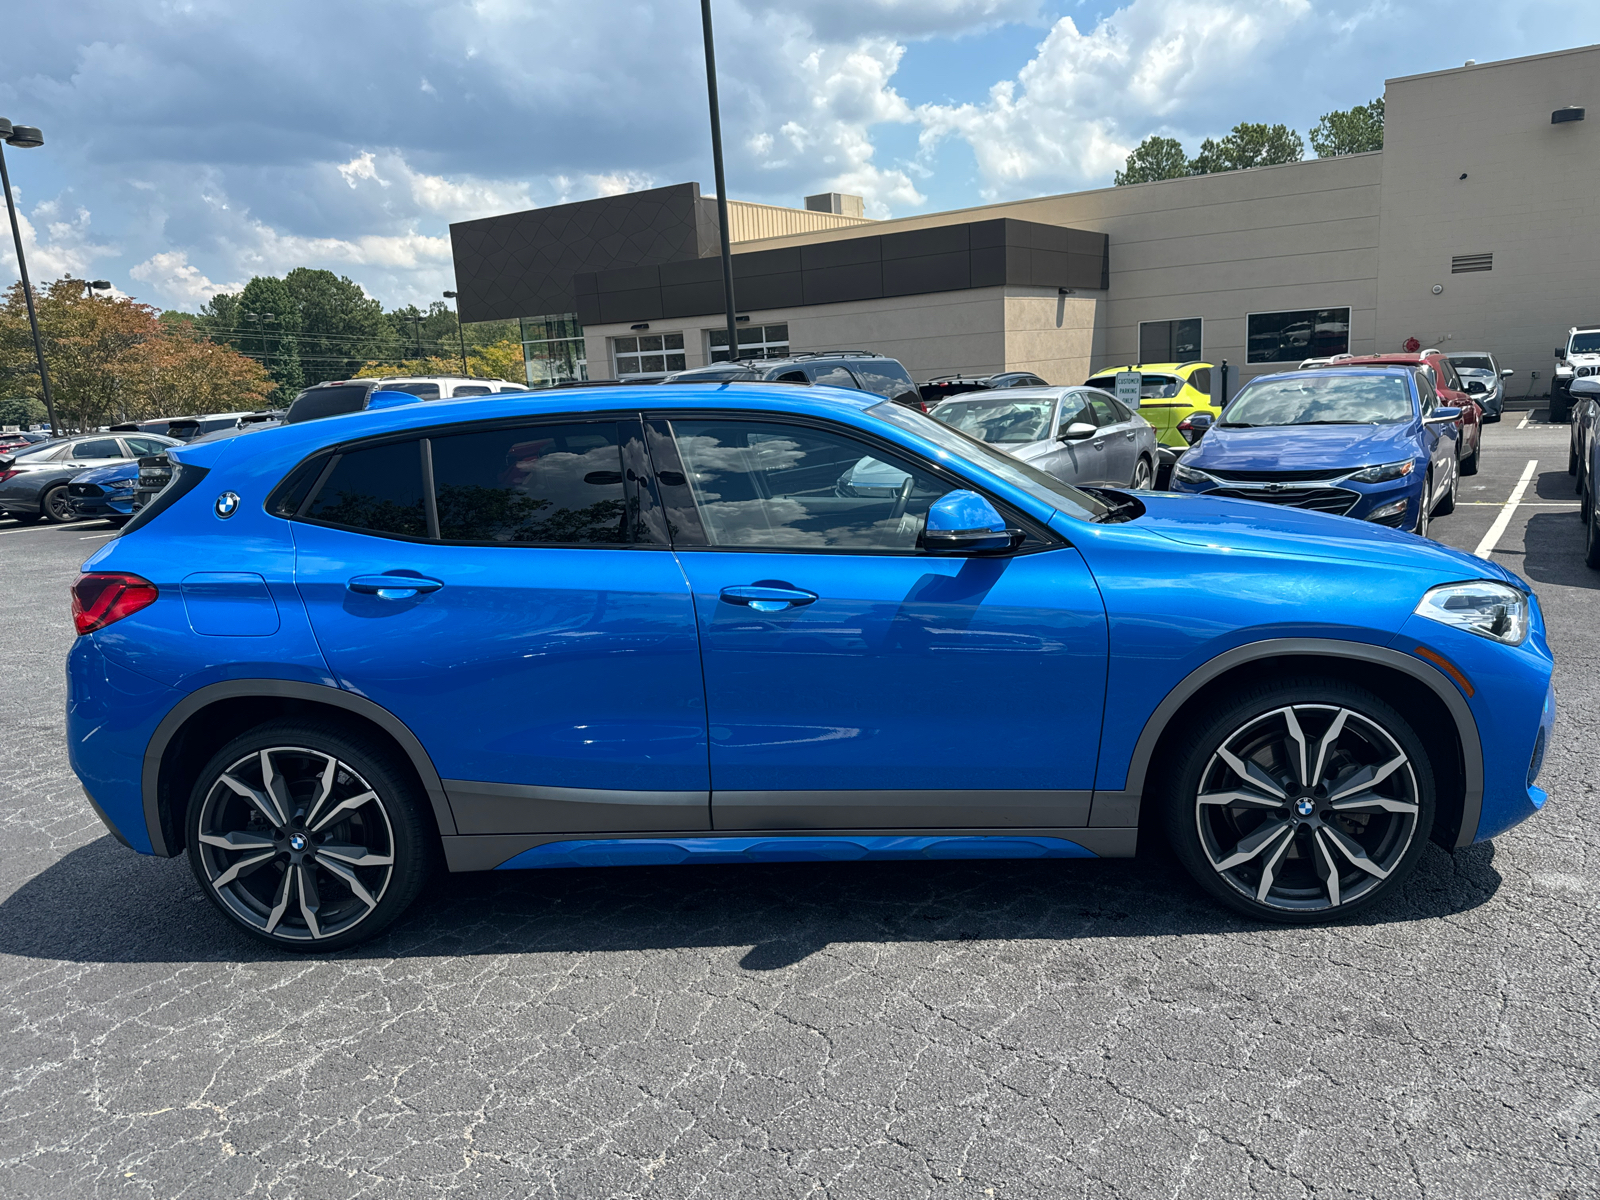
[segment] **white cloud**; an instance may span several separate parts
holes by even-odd
[[[372,180],[387,188],[390,182],[378,176],[375,161],[375,154],[371,151],[364,151],[348,162],[337,165],[337,170],[351,189],[356,188],[360,180]]]
[[[187,253],[181,249],[159,253],[131,268],[128,273],[133,279],[148,283],[158,291],[169,303],[175,298],[181,306],[198,306],[220,293],[236,292],[242,289],[244,283],[215,284],[187,261]]]
[[[96,240],[90,231],[91,214],[83,207],[70,208],[60,197],[36,204],[30,214],[24,210],[20,189],[13,185],[12,194],[17,208],[18,222],[31,279],[42,281],[65,275],[86,276],[92,263],[121,253],[113,245]],[[9,235],[0,239],[0,264],[11,278],[18,276],[14,243]]]

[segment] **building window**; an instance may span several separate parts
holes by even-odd
[[[1452,260],[1452,273],[1468,273],[1493,271],[1493,253],[1482,253],[1454,256]]]
[[[582,326],[575,313],[522,318],[521,325],[526,381],[531,388],[550,387],[560,383],[588,378],[585,341]]]
[[[682,333],[669,333],[613,338],[613,352],[616,378],[623,379],[660,378],[668,372],[683,370],[685,366],[684,342]]]
[[[1322,358],[1349,352],[1350,308],[1320,309],[1251,314],[1247,315],[1247,363],[1297,362],[1309,358]]]
[[[765,325],[748,325],[737,329],[737,338],[740,358],[788,358],[790,353],[788,324]],[[712,362],[726,361],[730,358],[727,349],[728,341],[726,328],[708,331],[708,360]]]
[[[1141,322],[1139,326],[1139,363],[1179,363],[1197,360],[1202,357],[1201,318],[1188,318],[1162,321]]]

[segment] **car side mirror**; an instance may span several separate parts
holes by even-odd
[[[1500,378],[1507,378],[1516,374],[1515,370],[1507,368],[1500,371]]]
[[[1565,351],[1564,347],[1557,347],[1554,353],[1556,359],[1560,360],[1565,358]]]
[[[1573,381],[1569,386],[1569,394],[1574,395],[1600,397],[1600,377],[1586,377]]]
[[[1466,389],[1469,394],[1486,394],[1487,388],[1481,381],[1473,380],[1467,383]]]
[[[1441,406],[1434,409],[1433,413],[1425,419],[1427,423],[1445,423],[1454,421],[1460,418],[1462,411],[1461,407],[1451,406]]]
[[[1093,424],[1079,421],[1070,424],[1058,434],[1058,440],[1065,441],[1082,440],[1094,436],[1098,428]]]
[[[1022,530],[1007,527],[1003,518],[986,498],[970,490],[957,490],[946,494],[930,506],[921,538],[921,547],[929,551],[979,553],[1008,551],[1020,544],[1026,535]]]

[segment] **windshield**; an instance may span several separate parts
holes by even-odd
[[[1398,376],[1333,376],[1308,374],[1300,377],[1260,379],[1245,386],[1222,414],[1221,425],[1225,427],[1393,423],[1409,420],[1413,414],[1410,389],[1405,379]]]
[[[978,465],[1074,519],[1085,521],[1097,521],[1113,511],[1111,506],[1011,456],[909,407],[891,401],[878,404],[867,410],[873,416],[926,439],[956,458]]]
[[[1496,369],[1491,359],[1486,356],[1472,355],[1463,355],[1459,356],[1450,356],[1450,362],[1459,370],[1470,370],[1492,372]]]
[[[1573,334],[1571,338],[1568,350],[1569,355],[1574,354],[1591,354],[1600,353],[1600,331]]]
[[[951,400],[939,406],[932,415],[937,420],[981,441],[1004,444],[1024,444],[1047,439],[1049,432],[1054,401],[1048,397],[1024,399],[1009,399]]]

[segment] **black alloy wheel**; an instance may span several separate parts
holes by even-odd
[[[230,741],[205,767],[193,792],[185,824],[191,869],[209,898],[232,921],[257,938],[284,949],[318,951],[342,949],[373,937],[413,901],[433,862],[432,833],[424,826],[415,784],[390,756],[361,739],[305,721],[274,721]]]
[[[67,485],[63,483],[48,488],[41,498],[41,514],[44,520],[56,524],[68,523],[79,519],[71,506]]]
[[[1258,687],[1237,696],[1191,737],[1177,756],[1177,774],[1168,780],[1167,823],[1174,850],[1203,888],[1235,909],[1261,919],[1300,925],[1335,919],[1363,910],[1394,890],[1411,873],[1426,844],[1434,819],[1434,779],[1426,753],[1411,726],[1393,709],[1368,691],[1333,680],[1304,679]]]

